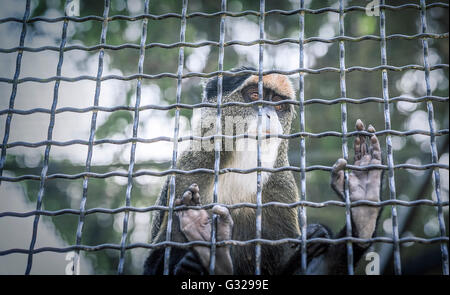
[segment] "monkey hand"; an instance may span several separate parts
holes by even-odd
[[[357,171],[353,170],[349,174],[348,178],[350,201],[366,200],[370,201],[379,202],[380,201],[382,170],[376,169],[377,170]],[[381,164],[381,151],[379,141],[375,134],[369,137],[364,135],[358,135],[354,141],[354,166],[365,166],[373,164]],[[360,206],[351,208],[352,220],[359,238],[367,239],[372,237],[374,233],[379,212],[379,207]],[[338,159],[333,167],[331,179],[331,186],[344,200],[344,170],[347,164],[346,159]],[[356,123],[356,129],[359,131],[365,131],[364,123],[358,119]],[[375,133],[375,128],[370,124],[367,131],[371,133]]]
[[[180,228],[188,241],[211,241],[211,218],[209,213],[203,209],[188,209],[178,211],[178,215],[180,224]],[[233,225],[233,221],[228,209],[222,206],[217,205],[212,208],[212,213],[217,214],[217,241],[227,240],[231,239]],[[229,246],[217,247],[216,255],[215,274],[233,274],[233,268]],[[191,206],[200,206],[200,201],[199,188],[197,184],[192,184],[181,198],[177,199],[175,205],[178,206],[182,205]],[[201,263],[205,269],[209,269],[210,259],[210,251],[209,247],[203,246],[193,246],[194,249],[200,259]]]

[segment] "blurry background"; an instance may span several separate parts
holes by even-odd
[[[400,236],[435,237],[440,236],[436,208],[428,206],[408,207],[397,206]],[[36,247],[62,247],[75,244],[78,215],[65,214],[54,217],[41,216]],[[86,215],[81,244],[92,245],[107,243],[120,244],[124,214],[98,214]],[[40,181],[27,180],[19,182],[2,181],[0,188],[0,212],[12,211],[25,212],[35,210]],[[407,242],[401,246],[403,273],[441,273],[440,248],[438,243],[427,245]],[[116,208],[125,205],[126,177],[112,177],[104,179],[90,178],[86,208]],[[79,209],[82,195],[82,179],[73,180],[53,179],[46,182],[42,210]],[[402,200],[435,199],[430,169],[422,171],[399,169],[395,171],[397,198]],[[45,146],[30,148],[17,146],[8,149],[3,176],[41,175]],[[29,115],[13,114],[9,142],[37,142],[46,140],[50,115],[43,112]],[[428,136],[415,135],[404,137],[392,136],[395,163],[424,164],[432,162]],[[29,249],[34,216],[26,218],[0,217],[0,251],[15,248]],[[390,104],[392,129],[402,131],[414,129],[429,130],[426,103],[399,102]],[[128,171],[131,145],[99,144],[93,148],[92,172]],[[49,174],[59,173],[74,174],[85,171],[87,145],[70,145],[65,147],[51,146]],[[56,115],[53,139],[60,142],[77,139],[88,140],[92,113],[63,112]],[[98,112],[96,139],[123,139],[132,137],[133,111]],[[141,169],[161,171],[169,168],[172,154],[172,142],[137,143],[135,172]],[[14,108],[21,110],[36,108],[50,109],[53,97],[54,82],[45,83],[25,82],[19,84]],[[419,97],[426,95],[424,72],[414,70],[388,71],[390,97],[402,96]],[[341,131],[340,104],[331,105],[311,104],[305,108],[307,132]],[[83,108],[94,105],[95,81],[60,82],[58,108],[71,107]],[[318,139],[306,138],[306,165],[331,165],[341,156],[341,137],[326,137]],[[56,75],[58,52],[52,51],[31,52],[24,51],[20,76],[46,78]],[[387,42],[388,64],[398,66],[414,64],[423,65],[423,47],[420,39],[404,40],[395,39]],[[382,97],[381,70],[369,73],[354,71],[346,75],[348,98]],[[101,83],[100,106],[135,105],[137,81],[107,80]],[[140,113],[139,137],[173,136],[174,111],[145,110]],[[335,99],[340,97],[339,72],[305,75],[305,99]],[[381,64],[380,41],[345,42],[346,66],[374,67]],[[291,70],[299,67],[299,53],[298,44],[264,45],[264,69]],[[69,50],[64,53],[63,76],[72,77],[83,75],[97,76],[98,51]],[[176,101],[176,79],[143,80],[141,105],[155,104],[168,105]],[[306,68],[339,67],[339,43],[312,42],[305,45]],[[139,49],[105,50],[104,74],[129,75],[137,73]],[[25,43],[27,47],[60,46],[62,22],[38,22],[29,23]],[[179,48],[167,49],[155,47],[145,50],[144,74],[176,73]],[[403,9],[396,11],[386,10],[386,34],[420,34],[420,11],[416,9]],[[218,47],[207,46],[198,48],[185,48],[184,72],[210,72],[218,70]],[[433,95],[447,97],[447,102],[434,102],[436,130],[448,129],[448,110],[449,74],[447,68],[432,71],[430,76]],[[103,250],[92,252],[82,252],[81,273],[116,274],[120,251]],[[314,37],[330,38],[339,35],[339,13],[305,14],[305,38]],[[219,41],[220,17],[196,17],[187,19],[186,42]],[[275,14],[266,16],[265,27],[266,39],[299,38],[299,14],[287,16]],[[252,41],[259,38],[258,16],[226,17],[226,40]],[[131,205],[141,207],[153,205],[165,177],[142,176],[134,178]],[[108,23],[106,44],[140,43],[142,20],[130,21],[115,20]],[[102,22],[92,20],[84,22],[69,22],[67,44],[92,46],[99,43]],[[363,11],[351,11],[345,15],[345,36],[380,35],[379,18],[368,16]],[[180,18],[168,18],[160,20],[149,20],[147,43],[174,43],[179,41]],[[380,130],[384,129],[383,103],[347,104],[349,131],[358,117]],[[307,200],[318,202],[338,199],[329,186],[329,173],[322,171],[307,172]],[[243,65],[258,66],[258,46],[235,46],[225,47],[224,70]],[[65,253],[44,252],[34,255],[32,273],[63,273],[67,264]],[[307,208],[308,223],[321,221],[337,232],[344,224],[346,211],[342,208],[333,206],[320,209]],[[150,213],[130,213],[128,243],[149,242]],[[64,0],[33,0],[31,7],[31,16],[59,17],[64,15]],[[448,33],[448,7],[427,10],[428,33]],[[0,26],[0,48],[18,47],[22,24],[16,22],[2,22]],[[144,14],[144,0],[112,0],[109,16]],[[21,274],[25,271],[27,254],[0,255],[0,274]],[[429,39],[429,64],[448,64],[448,36],[443,39]],[[181,101],[190,104],[201,102],[201,78],[183,79]],[[126,252],[125,273],[140,274],[148,250],[136,248]],[[26,0],[0,0],[0,17],[23,17]],[[181,13],[181,1],[152,1],[150,5],[150,14]],[[0,77],[13,79],[17,52],[0,54]],[[372,248],[380,254],[382,273],[393,274],[391,246],[376,243]],[[220,12],[220,1],[189,1],[188,12]],[[103,15],[103,1],[80,1],[80,16]],[[392,233],[391,206],[386,206],[380,219],[377,235],[390,237]],[[259,1],[229,0],[226,5],[229,11],[259,10]],[[299,1],[266,0],[266,11],[273,9],[291,10],[299,8]],[[448,135],[436,137],[440,163],[449,165]],[[0,109],[8,109],[11,84],[1,82],[0,87]],[[449,171],[440,168],[442,201],[448,201]],[[290,163],[299,167],[299,138],[290,140]],[[181,134],[189,133],[192,111],[182,109],[180,122]],[[339,7],[338,1],[305,1],[307,8]],[[346,1],[346,6],[366,6],[369,1]],[[3,139],[6,113],[0,116],[0,133]],[[384,199],[390,199],[385,176]],[[448,237],[448,205],[444,211]],[[401,5],[406,1],[386,1],[391,5]],[[290,76],[298,89],[298,74]],[[299,120],[295,120],[293,132],[298,132]],[[363,260],[357,273],[365,273]],[[385,151],[385,135],[380,140]]]

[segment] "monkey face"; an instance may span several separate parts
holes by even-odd
[[[253,75],[244,80],[243,82],[228,94],[223,94],[222,103],[231,102],[243,102],[248,103],[260,100],[275,102],[280,104],[274,105],[265,105],[261,106],[262,134],[271,136],[290,133],[291,123],[294,110],[292,104],[282,103],[282,101],[294,98],[295,94],[291,83],[287,77],[279,74],[271,74],[263,77],[263,89],[262,98],[259,97],[258,86],[258,77]],[[229,116],[234,116],[238,114],[244,118],[247,126],[246,131],[250,134],[257,134],[257,124],[259,111],[259,107],[256,103],[251,106],[241,106],[225,107],[221,110],[224,117]]]
[[[221,109],[221,133],[227,136],[239,136],[233,139],[225,138],[221,150],[230,151],[236,150],[239,146],[239,142],[249,136],[253,139],[254,143],[249,144],[246,148],[251,150],[256,149],[256,142],[255,138],[258,134],[258,121],[261,127],[261,133],[264,138],[262,144],[269,149],[274,149],[273,144],[266,142],[270,139],[278,145],[281,140],[277,135],[289,134],[294,110],[291,104],[285,104],[281,103],[283,100],[292,99],[296,96],[291,83],[286,76],[277,74],[272,74],[263,76],[263,96],[261,100],[280,103],[276,105],[265,105],[259,106],[255,104],[249,106],[233,105],[223,106]],[[247,103],[254,102],[259,100],[258,86],[258,76],[248,74],[237,76],[224,76],[222,83],[222,95],[221,99],[222,103],[239,102]],[[217,109],[213,108],[203,108],[200,113],[195,116],[199,122],[196,122],[198,134],[203,137],[217,135]],[[217,77],[209,80],[205,86],[205,93],[202,101],[213,103],[217,103]],[[209,140],[208,147],[213,149],[213,140]]]
[[[283,133],[288,133],[290,128],[284,128],[287,130],[283,130],[283,126],[282,122],[286,122],[285,117],[290,115],[291,109],[291,105],[282,103],[274,106],[268,105],[262,106],[262,116],[263,124],[262,132],[270,135],[270,134],[274,135],[274,132]],[[251,84],[246,86],[241,90],[241,94],[245,102],[251,102],[260,100],[257,84]],[[262,96],[263,96],[261,100],[275,102],[281,102],[289,98],[275,90],[265,87],[264,87]],[[253,105],[253,110],[258,114],[258,105]]]
[[[243,89],[241,91],[242,96],[244,97],[245,101],[249,102],[253,101],[257,101],[261,98],[259,98],[258,85],[256,84],[252,84],[248,86],[247,86]],[[269,88],[263,88],[263,90],[262,99],[266,101],[279,102],[288,98],[271,89]],[[288,109],[288,105],[284,104],[280,104],[273,107],[276,111],[287,111]]]

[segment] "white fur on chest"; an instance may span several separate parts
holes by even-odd
[[[245,174],[239,173],[230,173],[219,175],[218,192],[218,202],[226,204],[232,204],[246,202],[256,203],[257,185],[257,172]],[[250,169],[257,167],[257,163],[256,140],[241,139],[243,140],[247,140],[247,148],[243,150],[234,151],[232,160],[227,164],[227,168]],[[281,139],[277,138],[271,138],[262,141],[261,148],[261,166],[265,168],[273,168],[277,157],[278,149]],[[267,181],[271,173],[263,172],[261,174],[261,185],[264,185]]]

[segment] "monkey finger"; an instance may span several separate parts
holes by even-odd
[[[213,207],[212,212],[216,214],[217,214],[218,218],[217,227],[217,238],[219,241],[226,240],[230,239],[232,235],[233,225],[233,221],[231,215],[229,211],[226,207],[218,205],[217,205]]]
[[[359,137],[360,136],[357,136],[354,141],[354,160],[355,162],[360,160],[361,158],[361,141]]]
[[[358,135],[357,138],[359,138],[359,149],[361,157],[367,154],[367,144],[364,135]],[[358,119],[356,122],[355,126],[357,131],[363,131],[365,130],[365,126],[362,120]]]
[[[222,222],[226,223],[227,224],[233,224],[233,221],[231,215],[227,207],[216,205],[212,208],[212,211],[213,213],[218,215]]]
[[[363,120],[357,119],[355,126],[358,131],[363,131],[365,128],[364,123],[361,121]]]
[[[333,166],[333,168],[331,174],[331,185],[334,190],[342,197],[343,192],[344,180],[344,170],[347,164],[346,160],[342,158],[341,158],[337,160]]]
[[[381,150],[379,141],[376,135],[372,135],[370,139],[372,148],[372,157],[377,160],[381,161]]]
[[[361,148],[361,157],[363,157],[368,154],[368,148],[366,140],[364,135],[362,135],[360,136],[361,146],[360,144]]]
[[[195,183],[194,183],[190,185],[188,189],[194,194],[197,193],[199,193],[199,188],[197,184]]]
[[[369,154],[371,158],[373,153],[373,149],[372,147],[370,137],[371,139],[371,135],[369,136],[367,136],[367,141],[366,139],[367,144],[368,156]],[[375,130],[373,126],[370,123],[367,129],[368,132],[372,133],[376,132],[373,130]]]
[[[332,168],[332,173],[337,172],[341,170],[345,169],[346,165],[347,165],[347,161],[345,159],[341,158],[339,158],[335,163]]]
[[[192,202],[196,205],[201,205],[200,200],[200,195],[199,193],[195,193],[194,195],[193,193]]]
[[[193,196],[191,191],[190,190],[186,190],[188,191],[185,191],[181,199],[181,203],[185,205],[192,205],[192,200]]]

